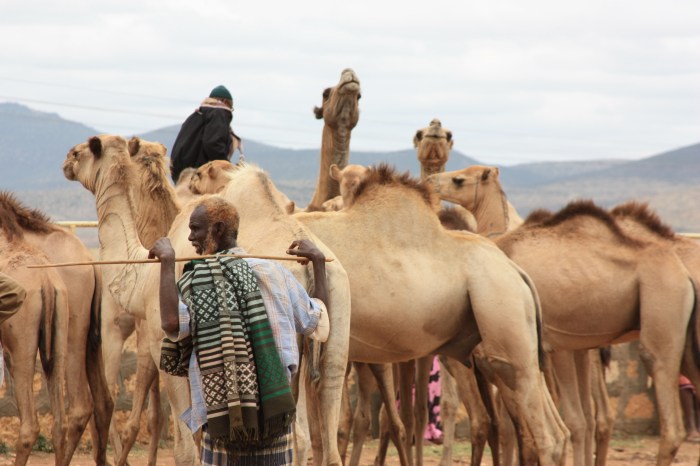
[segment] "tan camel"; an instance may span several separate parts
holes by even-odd
[[[96,420],[96,428],[92,437],[94,447],[93,452],[97,464],[105,464],[107,435],[113,408],[113,403],[105,377],[100,328],[101,281],[98,270],[91,267],[61,268],[56,270],[67,287],[70,313],[69,321],[68,348],[69,357],[66,361],[66,399],[67,405],[65,422],[66,430],[65,457],[62,461],[69,462],[93,412]],[[25,207],[9,193],[0,193],[0,213],[4,229],[24,238],[27,242],[42,252],[52,262],[91,261],[92,256],[79,238],[51,222],[46,215],[37,210]]]
[[[20,422],[20,426],[15,445],[15,465],[25,465],[39,434],[39,425],[34,401],[33,382],[36,358],[38,351],[49,392],[49,399],[53,416],[52,439],[57,465],[69,465],[70,458],[66,459],[65,448],[65,413],[63,385],[65,376],[65,365],[67,354],[69,315],[68,297],[66,287],[58,273],[51,269],[28,269],[26,265],[42,265],[48,262],[43,253],[25,241],[21,230],[7,229],[8,225],[3,214],[2,231],[0,239],[0,270],[18,282],[26,291],[25,301],[16,313],[0,325],[0,335],[8,360],[8,366],[13,382]]]
[[[396,177],[385,167],[372,169],[371,176],[358,187],[355,204],[341,212],[294,214],[333,250],[348,271],[353,299],[350,354],[352,360],[380,363],[414,359],[433,353],[445,354],[465,363],[474,346],[482,339],[486,354],[492,359],[498,384],[508,399],[510,410],[535,436],[542,464],[555,464],[563,453],[566,431],[560,421],[537,370],[535,294],[517,268],[489,242],[478,237],[448,232],[441,227],[435,213],[437,203],[428,189],[422,190],[406,177]],[[505,334],[500,323],[505,319],[513,319],[516,335]],[[488,307],[494,297],[493,292],[499,296],[500,305],[495,310]],[[519,409],[523,403],[531,403],[529,409]],[[355,251],[369,251],[360,256]],[[430,264],[441,263],[440,269]],[[469,316],[463,313],[471,308]]]
[[[104,260],[147,257],[147,251],[142,245],[139,236],[150,225],[146,218],[161,219],[167,215],[168,207],[163,205],[158,209],[140,205],[136,208],[137,190],[143,187],[153,198],[174,200],[173,187],[166,183],[160,186],[143,177],[144,173],[131,161],[126,140],[117,136],[104,135],[91,138],[85,143],[79,144],[69,151],[63,165],[64,175],[70,180],[78,181],[96,196],[100,242],[100,258]],[[160,342],[163,335],[160,325],[158,294],[158,268],[148,264],[132,264],[121,266],[103,266],[103,282],[118,305],[135,317],[146,320],[151,357],[155,363],[160,361]],[[194,464],[198,456],[191,433],[177,415],[189,407],[189,392],[186,380],[165,375],[163,378],[174,417],[175,457],[177,464]],[[193,249],[186,240],[187,234],[181,230],[178,236],[172,239],[180,254],[194,255]]]
[[[190,180],[196,171],[195,168],[190,167],[183,170],[180,175],[178,181],[175,186],[175,191],[177,198],[182,206],[192,200],[196,195],[189,189]]]
[[[559,351],[552,355],[552,370],[557,373],[556,381],[563,389],[556,391],[562,393],[563,397],[560,401],[565,420],[572,433],[574,461],[577,465],[593,461],[593,446],[595,429],[595,459],[598,466],[604,465],[611,436],[614,416],[604,383],[604,373],[597,354],[587,355],[575,355],[569,352]],[[480,233],[486,236],[499,236],[518,227],[523,221],[508,200],[500,184],[498,167],[472,166],[461,170],[434,175],[428,178],[442,199],[451,201],[474,210],[482,228]],[[512,464],[512,443],[508,443],[504,449],[507,464]],[[595,402],[596,410],[591,403],[591,396]],[[588,379],[592,385],[587,384]]]
[[[496,243],[531,276],[536,285],[542,301],[545,342],[554,350],[582,350],[637,339],[641,342],[643,360],[654,382],[661,426],[661,435],[657,465],[670,464],[682,440],[682,422],[677,388],[678,372],[691,316],[696,312],[696,296],[692,280],[683,264],[668,246],[640,241],[625,234],[608,213],[589,202],[575,202],[555,215],[539,223],[525,224],[516,230],[496,239]],[[578,386],[584,395],[569,399],[585,401],[590,400],[590,382],[584,378],[589,372],[586,365],[587,352],[578,351],[573,355],[576,360],[576,374],[585,379]],[[562,410],[580,412],[579,408],[566,406],[567,390],[575,391],[576,384],[566,384],[566,390],[562,390]],[[591,461],[592,455],[587,444],[585,461]],[[562,373],[557,370],[557,380],[561,380]]]
[[[418,130],[413,139],[414,146],[417,150],[417,156],[421,166],[421,179],[424,179],[433,174],[443,172],[446,164],[449,158],[449,154],[454,144],[451,131],[443,128],[439,119],[433,119],[430,123],[428,127]]]
[[[307,210],[321,210],[322,203],[340,194],[338,183],[329,176],[330,165],[335,164],[342,170],[348,163],[349,159],[351,132],[359,120],[359,110],[358,103],[361,95],[360,82],[353,70],[345,69],[341,74],[340,80],[336,86],[325,89],[323,93],[323,100],[320,107],[315,107],[314,112],[317,119],[324,119],[324,125],[322,135],[320,169],[316,188]]]

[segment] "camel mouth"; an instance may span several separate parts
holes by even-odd
[[[342,92],[343,94],[350,93],[359,93],[360,91],[360,84],[358,80],[353,79],[351,80],[343,83],[339,86],[338,90]]]
[[[71,165],[64,165],[62,168],[64,175],[64,177],[70,181],[76,181],[76,177]]]

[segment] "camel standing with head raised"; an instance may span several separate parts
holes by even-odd
[[[93,432],[94,455],[97,464],[104,464],[106,460],[106,441],[113,405],[105,376],[100,327],[101,280],[98,271],[92,267],[63,267],[55,270],[67,286],[70,314],[69,322],[68,349],[70,356],[66,361],[66,401],[68,407],[65,420],[66,430],[65,461],[69,462],[87,424],[94,411],[96,428]],[[45,254],[49,261],[56,263],[90,261],[92,256],[79,238],[53,223],[41,212],[23,206],[7,193],[0,193],[0,208],[5,229],[11,228],[22,235],[27,242]]]
[[[320,107],[315,107],[314,111],[316,118],[325,120],[322,135],[320,169],[316,188],[307,210],[321,210],[324,202],[340,194],[338,183],[330,177],[330,166],[334,164],[341,169],[345,168],[349,160],[351,132],[359,120],[359,108],[358,103],[361,96],[360,84],[357,76],[350,68],[342,71],[339,84],[324,90],[322,103]]]
[[[53,417],[52,438],[57,465],[69,465],[70,457],[66,458],[65,439],[66,431],[64,423],[65,413],[63,386],[67,353],[69,317],[68,294],[64,283],[57,271],[52,269],[28,269],[27,265],[43,265],[48,262],[44,254],[25,240],[22,229],[18,227],[16,219],[3,209],[0,213],[2,217],[0,239],[0,270],[18,282],[26,291],[25,301],[16,313],[0,325],[0,337],[8,357],[8,366],[13,382],[20,422],[20,426],[15,445],[15,465],[25,465],[39,434],[39,425],[34,401],[33,382],[37,352],[46,378]]]
[[[139,170],[138,166],[131,161],[127,141],[120,137],[103,135],[76,146],[69,151],[63,164],[64,175],[70,180],[76,180],[95,195],[98,218],[100,243],[100,257],[104,260],[144,259],[148,256],[138,236],[150,222],[167,214],[166,206],[161,203],[159,209],[147,210],[147,206],[136,205],[137,191],[144,188],[154,197],[174,199],[173,186],[159,186],[142,177],[146,174],[159,172]],[[158,293],[158,268],[150,264],[129,264],[127,265],[103,266],[103,284],[120,307],[137,317],[146,320],[149,348],[154,362],[160,363],[160,342],[163,336],[160,324]],[[177,416],[189,406],[189,393],[186,380],[165,375],[163,379],[174,415],[175,457],[177,464],[194,464],[197,456],[194,440],[186,426]],[[186,231],[181,229],[172,240],[181,255],[185,250],[192,255],[193,250],[187,239]]]

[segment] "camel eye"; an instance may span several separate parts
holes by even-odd
[[[455,177],[451,179],[456,186],[460,186],[461,187],[464,183],[465,179],[462,177]]]
[[[326,100],[329,98],[331,90],[330,88],[326,88],[323,92],[323,99]]]
[[[77,158],[79,154],[78,153],[77,151],[74,151],[72,155],[74,157],[72,158]]]

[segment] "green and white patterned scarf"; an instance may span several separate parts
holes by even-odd
[[[162,347],[161,368],[174,375],[186,375],[186,362],[194,349],[200,367],[207,414],[208,432],[214,440],[241,445],[262,445],[283,434],[294,418],[295,404],[287,377],[276,349],[271,328],[255,276],[244,259],[226,257],[190,261],[178,283],[181,298],[190,310],[192,340],[173,343],[166,339]]]

